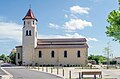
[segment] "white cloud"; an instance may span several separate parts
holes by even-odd
[[[66,34],[67,37],[76,38],[86,38],[88,42],[89,41],[98,41],[96,38],[86,37],[77,33],[73,33],[75,34]]]
[[[53,23],[49,23],[49,26],[47,27],[55,29],[53,28],[58,29],[61,27],[58,25]]]
[[[65,14],[64,17],[65,19],[66,17],[68,21],[66,22],[61,25],[60,25],[53,23],[49,23],[49,27],[48,25],[49,28],[58,29],[62,29],[66,31],[64,32],[75,32],[77,30],[81,30],[85,28],[86,27],[91,27],[92,25],[92,23],[85,20],[80,19],[78,15],[76,15],[77,13],[80,14],[89,14],[89,12],[90,8],[87,7],[73,6],[69,8],[71,9],[70,10],[69,12],[68,10],[69,14]]]
[[[89,12],[87,12],[91,9],[87,7],[81,7],[77,5],[78,6],[74,6],[70,7],[70,10],[71,12],[77,14],[75,13],[82,14],[89,14]]]
[[[92,41],[99,41],[95,38],[87,38],[87,40]]]
[[[6,38],[15,40],[20,42],[21,41],[22,33],[22,25],[16,24],[17,23],[7,22],[0,22],[0,39],[6,39]]]
[[[78,17],[76,15],[72,14],[70,14],[70,19],[78,19]]]
[[[78,17],[74,14],[65,14],[64,17],[70,19],[78,19]]]
[[[98,41],[96,38],[86,37],[77,33],[72,34],[68,34],[68,33],[64,35],[39,35],[39,38],[47,38],[45,39],[52,38],[86,38],[88,42],[89,41]]]
[[[10,39],[15,40],[19,42],[21,42],[22,38],[22,25],[16,24],[18,23],[6,22],[0,22],[0,37],[1,35],[0,39],[1,41],[5,41],[2,39],[8,39],[6,38]],[[39,34],[40,38],[85,38],[89,41],[99,41],[95,38],[92,38],[83,36],[77,33],[72,34],[68,34],[68,33],[64,35],[40,35]],[[51,23],[50,25],[55,26],[53,25],[56,25]]]
[[[66,14],[63,16],[66,18],[68,18],[68,15]]]
[[[69,31],[74,31],[78,29],[80,30],[85,28],[86,27],[90,26],[91,28],[92,24],[92,23],[85,20],[77,19],[69,19],[71,20],[67,22],[66,21],[64,25],[65,29],[67,29]]]

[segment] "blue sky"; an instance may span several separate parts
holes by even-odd
[[[106,26],[109,25],[106,21],[108,14],[110,11],[118,9],[118,5],[117,0],[1,0],[0,5],[0,50],[0,54],[4,53],[8,55],[9,55],[10,51],[18,45],[21,45],[21,36],[22,32],[21,31],[23,22],[22,19],[26,14],[29,8],[30,3],[34,14],[38,20],[37,29],[38,29],[39,37],[40,38],[77,38],[84,37],[88,40],[89,48],[89,54],[102,55],[104,55],[103,50],[103,48],[107,46],[107,42],[110,42],[111,48],[113,53],[115,57],[120,56],[119,51],[120,53],[120,44],[117,42],[112,41],[112,38],[106,36],[105,31],[106,33]]]

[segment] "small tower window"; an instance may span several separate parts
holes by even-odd
[[[29,36],[31,36],[31,30],[29,30]]]
[[[26,36],[28,36],[28,30],[26,30]]]
[[[42,51],[39,51],[39,58],[43,57],[42,56]]]
[[[51,58],[54,58],[54,51],[51,51]]]
[[[24,24],[25,26],[25,22],[24,20]]]
[[[33,22],[33,26],[35,24],[34,20]]]
[[[20,59],[20,53],[18,53],[18,59]]]
[[[67,58],[67,51],[64,51],[64,57]]]
[[[80,57],[80,51],[77,51],[77,57]]]

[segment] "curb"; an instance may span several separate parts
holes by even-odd
[[[59,75],[47,72],[41,71],[39,72],[47,73],[48,74],[57,76],[62,78],[65,79],[64,77]],[[28,69],[31,70],[36,71],[38,70]],[[59,78],[58,77],[58,79],[59,79]]]
[[[13,79],[13,76],[8,72],[2,68],[0,69],[2,70],[8,75],[1,75],[2,78],[0,79]]]

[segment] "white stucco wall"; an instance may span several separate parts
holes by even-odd
[[[17,63],[22,61],[22,47],[16,47],[16,64],[19,65],[19,63]],[[18,52],[20,56],[19,60],[18,58]]]
[[[36,49],[35,54],[35,59],[36,57],[35,62],[42,65],[44,64],[48,65],[46,64],[59,65],[57,64],[61,65],[59,64],[66,65],[68,64],[73,65],[86,65],[87,63],[87,49],[85,48],[52,48],[54,49],[47,48],[49,49],[45,48],[47,49]],[[53,58],[51,58],[51,51],[54,51],[55,53],[55,57]],[[64,58],[64,51],[66,50],[68,54],[67,53],[67,58]],[[80,55],[81,55],[79,59],[77,56],[77,51],[79,50],[80,51]],[[42,58],[39,58],[39,51],[42,51]]]
[[[22,40],[23,50],[23,56],[22,61],[23,59],[23,65],[32,64],[34,60],[34,57],[33,59],[34,56],[33,57],[34,54],[34,49],[37,45],[37,37],[36,33],[37,35],[36,31],[37,33],[36,26],[36,20],[30,19],[26,19],[25,22],[25,24],[23,28],[23,36]],[[27,31],[31,30],[31,36],[27,35],[29,36],[26,36],[26,30],[29,30]],[[34,20],[34,24],[33,26],[33,22]]]

